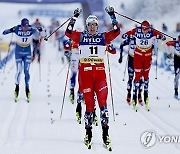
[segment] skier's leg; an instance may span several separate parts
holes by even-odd
[[[25,83],[26,89],[25,87],[26,96],[29,100],[30,98],[29,84],[30,76],[29,71],[30,67],[31,57],[29,54],[27,57],[26,55],[23,59],[24,63],[24,69],[25,79]]]

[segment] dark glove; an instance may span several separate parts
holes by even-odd
[[[120,63],[122,63],[123,58],[121,54],[120,57],[118,61]]]
[[[82,10],[83,9],[78,8],[74,10],[74,17],[77,17],[81,14]]]
[[[166,40],[166,37],[163,35],[162,34],[161,40],[164,41]]]
[[[172,57],[172,55],[171,54],[167,54],[167,58],[171,59]]]
[[[108,7],[106,7],[105,10],[110,16],[114,16],[113,15],[115,16],[114,13],[114,8],[110,6]]]
[[[122,35],[123,40],[124,39],[127,39],[128,37],[128,35],[126,33]]]
[[[69,59],[70,59],[71,53],[70,51],[65,51],[64,55]]]
[[[43,31],[42,27],[39,27],[37,28],[39,32],[42,32]]]

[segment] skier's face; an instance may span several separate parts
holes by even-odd
[[[144,33],[148,33],[149,29],[150,28],[142,28],[142,32]]]
[[[92,35],[96,34],[96,33],[98,29],[98,24],[96,22],[92,22],[87,24],[87,28],[88,32]]]
[[[22,30],[24,31],[28,31],[29,30],[29,26],[22,26]]]

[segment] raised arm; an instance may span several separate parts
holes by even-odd
[[[80,37],[82,32],[73,31],[74,26],[76,21],[78,17],[82,11],[82,10],[78,8],[74,11],[74,15],[71,19],[69,23],[65,32],[65,35],[75,42],[78,43],[80,42]]]
[[[114,29],[108,32],[106,32],[104,33],[105,37],[105,42],[108,44],[117,37],[120,33],[120,29],[117,21],[116,18],[114,11],[114,8],[112,7],[106,7],[105,9],[106,11],[109,15],[112,21],[113,28]]]

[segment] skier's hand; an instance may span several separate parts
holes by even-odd
[[[122,55],[121,55],[118,61],[120,63],[122,63],[123,58]]]
[[[42,27],[39,27],[37,28],[39,32],[42,32],[43,31]]]
[[[65,51],[64,55],[69,59],[70,59],[71,53],[70,51]]]
[[[111,6],[109,6],[105,8],[105,10],[110,16],[114,15],[114,8]]]
[[[162,42],[163,41],[167,40],[166,39],[166,38],[163,34],[161,37]]]
[[[126,33],[122,35],[123,40],[124,39],[127,39],[128,37],[128,35]]]
[[[172,57],[172,55],[171,54],[167,54],[167,58],[171,59]]]
[[[81,14],[82,10],[83,9],[78,8],[74,10],[74,17],[77,17]]]

